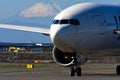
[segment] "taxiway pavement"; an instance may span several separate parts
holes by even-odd
[[[0,80],[120,80],[120,76],[118,75],[116,75],[115,69],[117,64],[84,64],[86,65],[82,66],[82,73],[83,73],[81,77],[77,76],[71,77],[70,74],[70,69],[68,68],[55,67],[51,67],[47,68],[49,67],[37,68],[32,69],[22,68],[0,68]],[[54,63],[50,64],[41,64],[43,65],[47,65],[45,66],[51,65],[55,65],[56,67],[56,64],[52,64]],[[1,65],[6,65],[4,64],[0,64]],[[40,63],[39,65],[41,65]]]

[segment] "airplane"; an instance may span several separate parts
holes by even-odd
[[[120,48],[120,6],[118,5],[103,4],[89,3],[80,3],[69,7],[60,12],[53,20],[53,22],[50,27],[50,29],[39,28],[35,27],[30,27],[14,25],[4,24],[0,24],[0,28],[12,29],[19,30],[34,32],[45,34],[45,35],[50,36],[52,43],[53,41],[54,47],[52,53],[53,58],[55,62],[61,66],[68,67],[72,68],[71,69],[71,71],[70,75],[72,76],[76,76],[74,75],[80,76],[82,75],[81,68],[80,66],[85,63],[86,63],[90,56],[92,56],[96,57],[94,53],[95,52],[99,50],[111,49]],[[99,54],[96,53],[97,57],[99,55],[106,56],[104,55],[112,56],[120,56],[120,54],[119,53],[115,54],[114,53],[112,54],[108,53],[108,54],[103,53]],[[120,66],[119,64],[116,68],[116,72],[119,76],[120,74]]]

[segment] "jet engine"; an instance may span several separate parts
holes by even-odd
[[[65,67],[66,66],[72,66],[70,65],[74,64],[76,56],[76,53],[65,53],[55,47],[54,46],[52,54],[53,56],[54,61],[58,64]],[[76,60],[78,60],[78,65],[80,65],[86,62],[87,61],[83,61],[86,59],[81,59],[84,57],[78,57],[80,58]]]

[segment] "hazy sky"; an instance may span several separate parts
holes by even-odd
[[[118,5],[120,4],[120,0],[0,0],[0,20],[3,20],[11,17],[17,14],[21,11],[24,10],[24,9],[29,7],[39,2],[50,3],[55,3],[57,4],[63,9],[74,4],[80,3],[83,2],[92,2],[97,3],[112,4],[118,4]],[[30,32],[28,33],[26,32],[22,33],[20,32],[16,35],[12,35],[17,37],[13,39],[11,39],[11,34],[10,36],[11,32],[12,34],[16,34],[18,32],[16,31],[10,31],[9,29],[8,33],[5,33],[6,30],[3,29],[0,29],[0,41],[5,42],[28,42],[28,40],[32,40],[34,42],[50,42],[49,38],[47,41],[47,38],[42,40],[40,40],[40,39],[37,33],[32,33],[32,35],[35,37],[31,37],[31,35],[26,36],[28,37],[24,36],[20,36],[19,40],[18,38],[19,34],[22,35],[26,34],[24,33],[28,34],[31,34]],[[40,36],[40,37],[44,37],[45,36]],[[4,30],[4,32],[2,31]],[[8,35],[9,34],[9,37]]]
[[[6,18],[10,17],[15,15],[24,9],[35,4],[39,2],[46,2],[55,3],[61,6],[63,9],[71,5],[83,2],[91,2],[100,3],[115,4],[119,4],[120,2],[120,0],[0,0],[0,20]]]

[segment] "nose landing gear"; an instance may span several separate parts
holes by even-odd
[[[78,60],[81,60],[82,59],[81,55],[77,54],[76,54],[74,58],[74,62],[71,67],[71,76],[76,76],[74,75],[81,76],[81,67],[78,66]]]
[[[81,76],[81,67],[72,67],[71,70],[71,76],[75,76],[76,73],[78,75],[76,76]]]

